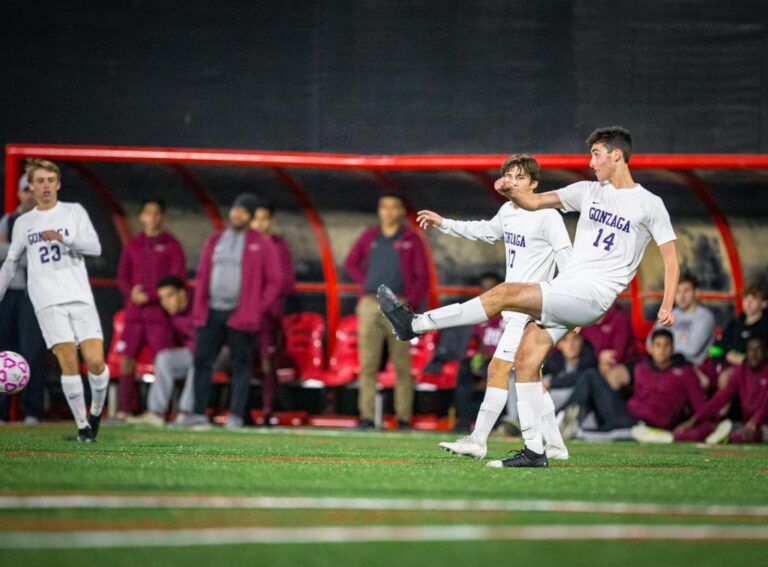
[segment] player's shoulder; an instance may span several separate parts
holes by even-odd
[[[58,204],[62,211],[63,212],[80,214],[83,213],[88,214],[85,208],[82,204],[75,202],[71,202],[59,201]]]
[[[560,189],[559,191],[593,191],[598,190],[604,185],[599,182],[595,181],[583,180],[568,185]]]

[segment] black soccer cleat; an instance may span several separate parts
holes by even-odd
[[[78,434],[75,440],[79,443],[91,443],[95,442],[95,434],[92,428],[89,426],[78,430]]]
[[[88,420],[89,424],[93,434],[93,439],[95,440],[98,434],[100,425],[101,415],[94,415],[90,414]]]
[[[398,299],[388,286],[382,284],[378,287],[377,296],[381,311],[391,324],[397,338],[402,341],[409,341],[418,335],[412,330],[412,322],[415,316],[412,310]]]
[[[490,461],[486,466],[494,468],[548,468],[548,461],[546,453],[539,454],[534,452],[527,448],[523,448],[523,450],[517,452],[513,455],[501,460]]]

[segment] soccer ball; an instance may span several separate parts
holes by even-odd
[[[29,364],[20,354],[10,351],[2,351],[0,354],[0,394],[11,395],[15,394],[22,390],[28,383],[30,375]]]

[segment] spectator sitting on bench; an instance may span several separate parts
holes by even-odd
[[[660,328],[652,333],[648,359],[635,365],[633,380],[634,392],[626,403],[621,394],[610,387],[603,377],[598,374],[590,374],[588,379],[580,381],[566,407],[563,428],[563,436],[567,433],[572,437],[579,430],[578,423],[588,409],[593,409],[597,418],[600,433],[629,428],[641,421],[658,428],[671,429],[679,422],[688,405],[698,410],[707,400],[691,365],[681,355],[674,355],[674,340],[671,332]]]
[[[179,402],[178,422],[183,421],[185,415],[192,414],[194,407],[194,354],[195,332],[192,310],[193,301],[184,281],[176,276],[166,276],[157,283],[157,295],[162,307],[168,315],[176,346],[159,351],[154,360],[155,380],[150,386],[147,398],[147,411],[140,416],[128,419],[129,423],[149,425],[161,427],[165,424],[165,417],[174,388],[175,378],[186,377]]]
[[[734,368],[727,385],[696,411],[692,417],[677,427],[674,432],[646,430],[644,441],[668,443],[674,441],[705,441],[711,445],[727,440],[731,443],[761,442],[763,438],[762,429],[768,418],[768,351],[766,340],[759,336],[754,336],[747,341],[745,361]],[[719,418],[738,395],[743,426],[736,428],[731,420],[725,419],[718,423]]]
[[[589,373],[597,373],[597,361],[592,344],[580,334],[570,330],[556,346],[555,350],[546,358],[543,368],[543,386],[549,390],[557,411],[567,401],[577,384]]]

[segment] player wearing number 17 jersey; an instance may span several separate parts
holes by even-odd
[[[102,253],[100,241],[85,209],[80,204],[58,202],[58,192],[61,187],[61,174],[58,166],[47,160],[31,160],[25,171],[37,206],[18,218],[14,226],[12,242],[5,262],[0,270],[0,300],[5,293],[20,258],[26,253],[28,265],[28,292],[47,346],[54,351],[62,370],[61,384],[78,428],[78,441],[89,442],[95,440],[107,391],[109,374],[104,362],[103,335],[85,264],[85,256],[98,256]],[[90,416],[86,413],[84,393],[77,350],[78,346],[87,367],[92,396]]]
[[[491,220],[465,221],[446,219],[432,211],[420,211],[417,220],[423,229],[433,226],[445,234],[492,243],[498,240],[504,240],[506,261],[506,282],[541,282],[554,278],[556,265],[561,272],[572,252],[572,246],[561,215],[554,210],[528,211],[508,201]],[[451,443],[441,441],[440,446],[447,451],[480,459],[486,455],[488,436],[507,403],[510,374],[514,367],[515,354],[530,316],[524,313],[503,312],[504,329],[488,368],[487,386],[472,434]],[[531,155],[517,154],[509,157],[501,167],[501,176],[509,181],[509,186],[499,190],[500,195],[508,199],[513,188],[532,193],[537,188],[540,175],[540,165]],[[542,421],[542,430],[548,458],[568,459],[568,452],[561,437],[555,414],[555,407],[549,393],[545,391]]]
[[[632,140],[628,131],[620,127],[598,128],[587,140],[591,155],[590,165],[598,181],[577,183],[557,191],[535,194],[512,188],[510,198],[516,204],[529,211],[551,208],[580,212],[572,256],[564,270],[553,280],[536,284],[503,283],[477,298],[464,303],[451,305],[419,315],[413,314],[384,288],[380,289],[380,306],[400,338],[404,339],[431,330],[456,326],[478,324],[504,310],[528,314],[537,321],[528,324],[515,358],[516,382],[527,386],[522,394],[518,386],[520,420],[525,446],[518,454],[499,461],[492,461],[488,466],[509,467],[545,467],[549,464],[544,453],[540,417],[544,407],[540,373],[542,363],[564,328],[589,325],[601,317],[634,277],[647,245],[652,237],[657,244],[664,264],[664,295],[658,314],[658,322],[665,327],[674,324],[672,305],[679,275],[674,233],[669,216],[661,199],[633,181],[628,164],[631,156]],[[509,180],[502,178],[495,183],[499,191],[509,186]]]

